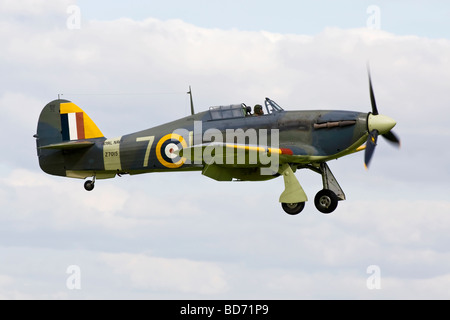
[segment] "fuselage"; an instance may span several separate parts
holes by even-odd
[[[66,159],[66,167],[71,173],[87,171],[117,173],[122,174],[126,173],[135,174],[156,171],[165,171],[202,170],[203,165],[179,156],[173,151],[188,146],[218,142],[230,142],[233,138],[235,143],[242,142],[247,145],[263,147],[270,146],[291,150],[292,154],[283,155],[283,160],[288,162],[297,163],[316,161],[327,161],[350,153],[365,142],[367,135],[367,113],[363,113],[347,111],[284,111],[274,114],[228,119],[214,120],[210,119],[209,112],[203,112],[190,116],[159,126],[114,138],[104,139],[98,138],[90,149],[72,150],[70,158]],[[278,130],[278,141],[273,140],[274,130]],[[266,135],[266,140],[262,142],[262,134]]]
[[[366,141],[368,133],[368,113],[350,111],[320,110],[303,111],[267,110],[266,114],[258,116],[246,113],[241,105],[218,107],[151,128],[125,135],[111,138],[102,137],[87,139],[92,145],[87,147],[64,149],[41,147],[49,125],[42,123],[38,128],[38,152],[41,168],[47,173],[83,179],[90,176],[100,178],[110,178],[118,174],[137,174],[149,172],[203,170],[205,163],[209,164],[213,161],[230,168],[249,168],[262,166],[259,160],[251,163],[247,157],[242,161],[229,162],[229,158],[220,162],[218,158],[206,161],[203,152],[212,151],[208,145],[221,146],[232,146],[236,149],[255,150],[271,153],[278,152],[281,163],[318,163],[338,158],[353,152]],[[191,148],[195,146],[207,146],[200,150],[200,156],[194,159],[183,155],[181,150]],[[48,123],[54,123],[53,114],[49,112]],[[46,119],[44,108],[42,119]],[[55,132],[62,129],[54,128]]]

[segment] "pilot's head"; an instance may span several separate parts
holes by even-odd
[[[258,104],[254,106],[254,114],[259,115],[263,115],[263,113],[262,106]]]

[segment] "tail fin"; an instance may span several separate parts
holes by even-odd
[[[39,118],[37,130],[38,147],[43,147],[47,145],[70,141],[105,137],[96,125],[84,111],[72,102],[65,100],[54,100],[46,105],[42,111]]]
[[[65,176],[64,155],[63,150],[68,149],[81,148],[90,146],[94,143],[85,139],[104,138],[103,134],[87,114],[83,110],[73,103],[66,100],[58,99],[47,104],[43,109],[40,115],[38,122],[36,137],[37,148],[40,165],[43,171],[52,174]]]

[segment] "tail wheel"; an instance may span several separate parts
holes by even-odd
[[[334,192],[328,189],[323,189],[316,194],[314,202],[317,209],[321,212],[325,214],[328,214],[332,212],[337,208],[338,202],[338,198]]]
[[[305,206],[305,202],[301,202],[297,203],[281,203],[283,209],[286,213],[291,215],[295,215],[299,213],[303,210]]]
[[[94,189],[95,183],[93,181],[89,180],[84,183],[84,187],[86,191],[92,191]]]

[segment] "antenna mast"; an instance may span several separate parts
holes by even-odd
[[[192,95],[191,86],[189,86],[189,92],[186,93],[190,95],[190,101],[191,111],[191,115],[194,115],[194,108]]]

